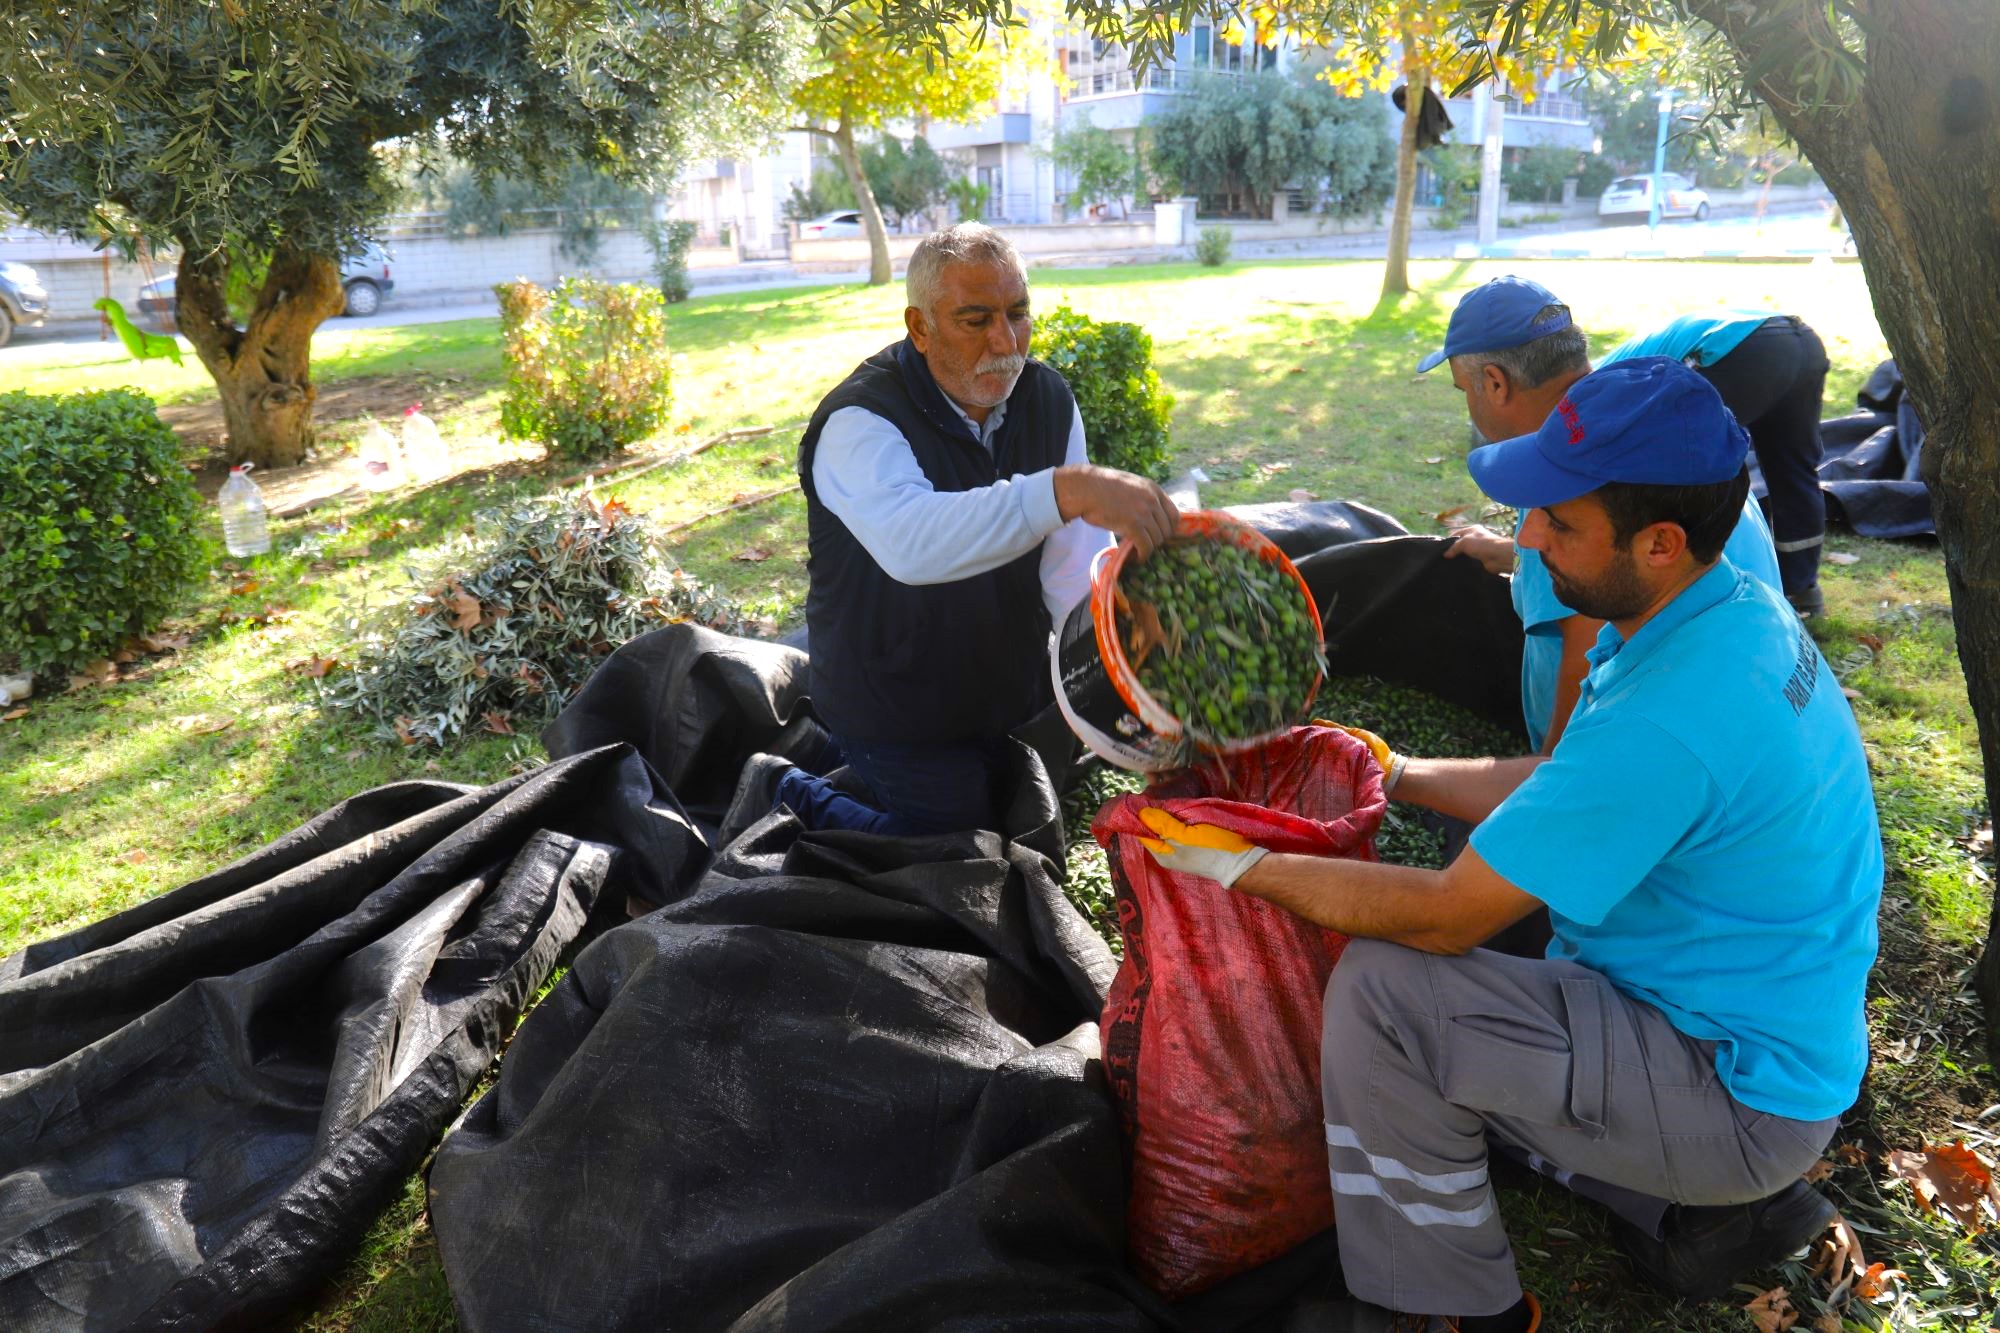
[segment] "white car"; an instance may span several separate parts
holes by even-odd
[[[802,239],[833,239],[859,236],[863,234],[863,227],[858,210],[840,210],[823,214],[800,224],[800,235]]]
[[[1600,197],[1598,213],[1602,217],[1638,214],[1650,217],[1655,179],[1663,189],[1659,213],[1662,218],[1689,217],[1701,222],[1709,216],[1710,206],[1707,194],[1685,176],[1666,172],[1656,178],[1652,175],[1630,176],[1615,179]]]
[[[344,259],[341,272],[346,301],[343,315],[359,317],[371,315],[379,311],[384,294],[394,289],[388,252],[377,243],[368,242],[358,251]],[[165,333],[176,333],[176,276],[171,273],[142,286],[138,292],[138,321]]]

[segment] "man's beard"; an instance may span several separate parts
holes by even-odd
[[[990,402],[973,399],[979,406],[992,407],[1004,402],[1011,394],[1025,366],[1026,357],[1018,354],[988,357],[975,364],[971,375],[965,380],[965,388],[969,394],[975,393],[979,377],[991,375],[1004,377],[1005,385]]]
[[[1569,579],[1544,562],[1555,592],[1563,603],[1579,614],[1602,621],[1619,621],[1638,615],[1651,603],[1652,595],[1639,578],[1635,559],[1629,551],[1623,551],[1603,575],[1593,583],[1585,584]]]

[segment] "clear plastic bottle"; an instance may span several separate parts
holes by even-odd
[[[404,478],[400,451],[394,436],[378,421],[371,419],[357,450],[363,488],[372,491],[387,491],[401,484]]]
[[[229,478],[219,492],[218,497],[226,549],[230,555],[239,558],[263,554],[271,549],[267,508],[259,489],[247,474],[254,464],[246,463],[231,468]]]
[[[403,454],[412,478],[422,484],[444,479],[452,471],[449,453],[434,422],[421,412],[421,403],[406,408],[402,436]]]

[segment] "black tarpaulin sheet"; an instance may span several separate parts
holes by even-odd
[[[81,931],[33,946],[0,962],[0,1327],[9,1330],[260,1327],[331,1274],[407,1179],[492,1059],[512,1019],[595,911],[621,917],[624,880],[671,881],[701,848],[670,796],[628,746],[589,752],[484,790],[436,782],[402,782],[354,797],[238,863]]]
[[[1920,471],[1925,432],[1894,361],[1881,362],[1856,395],[1859,412],[1821,421],[1824,451],[1817,473],[1829,520],[1843,523],[1860,535],[1879,538],[1901,538],[1931,535],[1935,532],[1929,495]],[[1753,450],[1751,461],[1754,492],[1762,499],[1768,492]]]

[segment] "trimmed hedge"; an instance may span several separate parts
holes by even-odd
[[[671,359],[666,343],[665,298],[658,288],[636,284],[611,284],[588,278],[565,278],[551,293],[524,279],[497,285],[508,379],[501,410],[501,426],[509,437],[539,441],[552,457],[586,460],[614,453],[662,428],[669,418]]]
[[[1169,427],[1173,398],[1162,387],[1152,364],[1153,340],[1137,323],[1097,322],[1065,306],[1035,317],[1033,355],[1063,375],[1074,394],[1085,426],[1088,455],[1092,462],[1160,480],[1165,478],[1170,448]]]
[[[205,565],[201,500],[181,459],[179,441],[145,396],[125,389],[60,396],[38,396],[18,391],[0,396],[0,660],[13,655],[27,671],[63,671],[116,653],[125,638],[151,629],[176,606]]]

